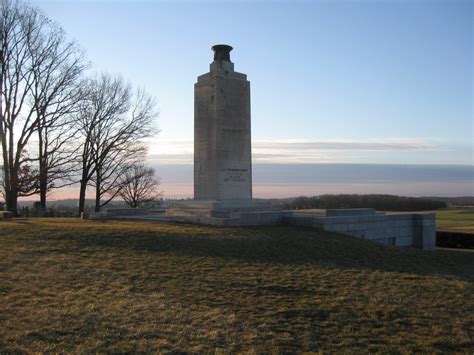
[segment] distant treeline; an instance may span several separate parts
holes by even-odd
[[[461,197],[423,197],[426,199],[437,201],[441,201],[445,202],[449,206],[474,206],[474,196],[463,196]]]
[[[424,198],[419,198],[389,195],[369,194],[371,195],[346,194],[339,195],[325,195],[309,197],[298,197],[291,201],[283,203],[280,207],[287,209],[325,209],[348,208],[373,208],[377,210],[396,211],[411,211],[432,210],[447,207],[446,203],[442,201],[437,201]]]

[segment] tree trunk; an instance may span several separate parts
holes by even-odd
[[[43,210],[45,211],[46,209],[47,190],[48,184],[48,171],[45,163],[40,160],[40,165],[39,170],[40,168],[39,177],[39,181],[40,199],[40,203]]]
[[[47,179],[48,175],[47,168],[47,162],[44,150],[43,130],[43,126],[44,122],[38,119],[38,135],[39,157],[39,179],[40,197],[40,201],[41,207],[45,212],[46,208],[46,201]],[[37,113],[38,117],[40,114],[38,111]]]
[[[95,212],[100,212],[101,205],[100,200],[101,195],[100,194],[100,183],[99,179],[97,179],[96,188],[95,205]]]
[[[17,202],[18,196],[17,191],[15,190],[10,189],[10,191],[6,192],[6,198],[7,210],[12,212],[15,214],[13,215],[18,215],[18,206]]]
[[[40,179],[40,200],[41,206],[44,211],[46,210],[47,191],[47,181],[42,176]]]
[[[79,214],[80,216],[83,211],[84,213],[85,206],[85,202],[87,183],[86,181],[83,177],[80,182],[79,202]]]

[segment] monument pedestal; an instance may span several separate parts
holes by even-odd
[[[251,212],[267,210],[268,211],[272,209],[269,203],[251,199],[236,199],[234,200],[192,200],[176,202],[174,207],[166,210],[166,215],[173,216],[194,216],[212,218],[231,218],[233,213],[246,212]]]
[[[166,216],[183,222],[221,226],[251,226],[275,224],[280,223],[286,215],[292,214],[285,211],[273,210],[271,208],[270,203],[251,199],[244,199],[240,200],[231,200],[209,201],[192,200],[176,202],[174,207],[166,209]]]

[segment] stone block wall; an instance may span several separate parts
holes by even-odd
[[[167,217],[178,216],[186,222],[222,226],[250,226],[284,224],[310,227],[371,241],[388,246],[397,246],[401,247],[410,246],[425,249],[432,249],[436,246],[435,213],[409,213],[387,214],[370,209],[327,210],[326,215],[293,211],[280,211],[261,208],[255,210],[237,209],[233,212],[221,206],[217,206],[218,202],[209,202],[195,201],[189,203],[188,209],[178,210],[169,209],[165,212]],[[218,211],[222,211],[222,216],[219,215]]]
[[[306,214],[298,214],[296,213],[291,216],[286,216],[285,220],[288,224],[312,227],[327,231],[334,232],[362,239],[370,240],[384,245],[403,246],[412,246],[424,249],[431,249],[435,248],[436,237],[435,228],[435,216],[433,213],[427,214],[383,214],[378,213],[358,215],[320,216],[314,216]]]
[[[0,220],[3,221],[9,221],[13,219],[13,212],[7,211],[0,211]]]
[[[436,246],[436,233],[435,214],[414,214],[414,227],[413,246],[424,249],[434,249]]]
[[[120,216],[139,215],[145,215],[148,213],[148,209],[144,208],[109,208],[105,210],[106,217],[107,216]]]

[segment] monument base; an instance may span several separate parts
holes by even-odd
[[[231,218],[233,213],[263,211],[272,211],[270,203],[251,199],[234,199],[232,200],[189,200],[176,202],[174,207],[167,209],[165,213],[169,216],[193,216],[213,218]]]
[[[222,226],[250,226],[276,224],[282,221],[283,216],[288,213],[281,211],[272,209],[270,203],[251,199],[235,199],[231,200],[213,200],[209,201],[201,200],[178,201],[175,206],[166,210],[165,215],[171,218],[177,218],[185,222],[211,225]]]
[[[309,211],[301,210],[290,211],[265,209],[268,204],[263,204],[258,201],[242,201],[238,203],[227,201],[180,201],[181,207],[167,209],[164,216],[162,212],[157,214],[152,212],[142,215],[116,213],[106,218],[172,223],[188,223],[219,226],[230,226],[234,227],[249,226],[274,225],[281,224],[314,228],[358,238],[372,241],[386,246],[409,246],[424,249],[436,249],[436,221],[434,213],[389,213],[379,212],[372,209],[345,209]]]

